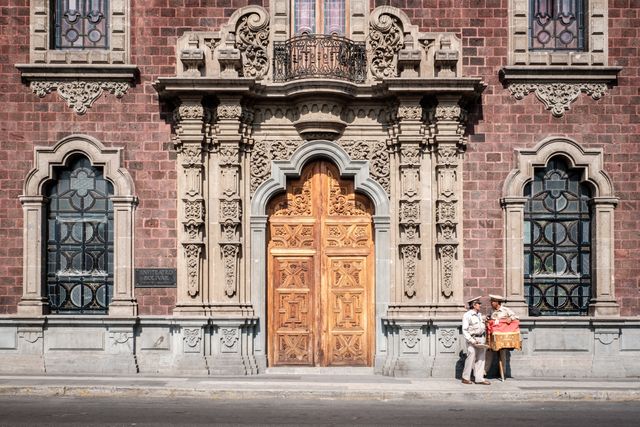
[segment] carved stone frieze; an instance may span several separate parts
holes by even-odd
[[[41,330],[18,330],[17,337],[31,344],[35,344],[38,340],[43,338],[43,331]]]
[[[235,104],[229,104],[223,103],[218,106],[216,112],[217,118],[221,120],[232,120],[239,119],[242,114],[242,108],[239,103]]]
[[[185,328],[183,331],[183,340],[187,347],[194,349],[197,347],[201,340],[201,328]]]
[[[202,246],[201,244],[184,244],[184,250],[186,259],[187,275],[187,291],[189,296],[194,297],[199,294],[200,261]]]
[[[342,140],[338,142],[345,150],[351,159],[356,160],[369,160],[369,170],[371,177],[379,183],[385,190],[390,195],[390,162],[389,151],[384,142],[378,141]]]
[[[509,85],[510,92],[516,99],[521,100],[531,92],[534,92],[536,96],[545,106],[547,110],[551,110],[553,116],[558,117],[562,117],[566,111],[570,109],[570,104],[575,101],[581,92],[591,96],[593,100],[599,100],[605,93],[608,86],[604,83],[568,83],[517,83]]]
[[[420,255],[420,245],[414,244],[404,245],[399,248],[402,256],[403,270],[403,281],[405,294],[410,298],[416,295],[416,291],[417,269],[418,259]]]
[[[236,40],[235,47],[241,52],[242,60],[242,75],[245,77],[251,77],[259,79],[265,76],[269,68],[269,60],[267,52],[269,41],[269,16],[258,12],[253,12],[247,14],[239,19],[236,30]]]
[[[223,346],[222,351],[225,352],[235,352],[237,349],[237,344],[239,340],[239,333],[238,329],[234,328],[220,328],[220,339]]]
[[[463,114],[463,109],[458,105],[438,105],[435,110],[435,118],[440,121],[458,121],[462,118]]]
[[[417,105],[400,105],[398,108],[397,118],[404,120],[422,120],[423,111],[421,106]]]
[[[374,13],[371,17],[368,43],[371,56],[370,70],[374,77],[379,80],[397,76],[397,67],[398,53],[404,46],[404,39],[402,26],[399,18],[388,13]]]
[[[97,99],[106,91],[114,95],[118,98],[122,98],[130,86],[128,82],[100,81],[43,81],[39,80],[30,82],[30,87],[34,94],[41,98],[56,90],[61,99],[65,101],[69,107],[73,108],[75,112],[81,115],[85,114]]]
[[[301,144],[302,140],[258,140],[253,146],[251,153],[251,177],[250,188],[252,196],[258,186],[268,178],[271,171],[271,161],[276,160],[286,160],[290,158],[293,153]]]
[[[452,328],[450,329],[442,329],[438,331],[438,340],[441,344],[443,348],[443,352],[455,352],[454,346],[458,339],[459,333],[457,329]]]
[[[221,250],[223,259],[224,271],[225,294],[229,297],[231,297],[236,294],[237,288],[238,264],[239,244],[228,243],[226,244],[222,244]]]
[[[453,294],[453,278],[454,260],[456,253],[456,246],[450,244],[448,245],[440,246],[438,249],[441,265],[441,292],[446,297],[451,297]]]
[[[420,339],[420,330],[417,328],[408,328],[402,330],[402,340],[407,348],[412,349],[419,343]]]

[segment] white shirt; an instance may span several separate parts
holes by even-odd
[[[498,309],[493,311],[491,315],[491,319],[494,320],[501,319],[505,319],[509,318],[511,321],[515,320],[519,319],[518,318],[512,310],[508,308],[503,305],[501,305]]]
[[[462,321],[462,332],[464,337],[467,341],[474,342],[479,335],[485,333],[485,325],[483,315],[473,309],[471,309],[464,314]]]

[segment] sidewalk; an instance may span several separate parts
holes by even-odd
[[[279,398],[300,399],[433,400],[441,401],[479,399],[481,394],[484,400],[532,401],[567,400],[640,401],[640,379],[582,379],[526,378],[508,379],[504,382],[492,379],[492,385],[463,385],[459,380],[451,379],[394,378],[375,375],[313,374],[279,374],[270,373],[253,376],[213,377],[170,377],[148,376],[117,377],[103,376],[50,376],[0,375],[0,396],[60,396],[93,397],[109,396],[134,397],[193,397],[215,399],[258,399]]]

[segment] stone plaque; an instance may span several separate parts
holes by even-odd
[[[172,268],[135,268],[135,287],[140,288],[159,288],[176,287],[176,278],[177,274],[176,269]]]

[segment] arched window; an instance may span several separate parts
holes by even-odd
[[[530,0],[530,49],[535,50],[566,50],[581,51],[585,49],[584,41],[585,37],[584,19],[585,7],[585,0]]]
[[[52,19],[55,30],[52,42],[52,49],[107,49],[109,46],[108,42],[110,9],[108,0],[58,0],[52,3]]]
[[[347,20],[348,0],[293,0],[293,31],[295,35],[306,34],[334,34],[344,36],[347,34]]]
[[[101,168],[93,167],[87,158],[79,154],[70,159],[68,166],[56,168],[56,174],[46,193],[48,199],[47,226],[46,269],[48,296],[51,312],[106,313],[113,295],[114,213],[113,204],[110,198],[113,194],[113,185],[104,178]]]
[[[534,179],[525,186],[524,193],[526,200],[524,214],[524,277],[525,295],[530,308],[537,309],[544,315],[576,315],[587,314],[591,293],[592,276],[591,271],[591,211],[590,206],[591,192],[587,184],[581,182],[582,170],[570,169],[563,158],[557,156],[550,159],[545,168],[536,168]]]

